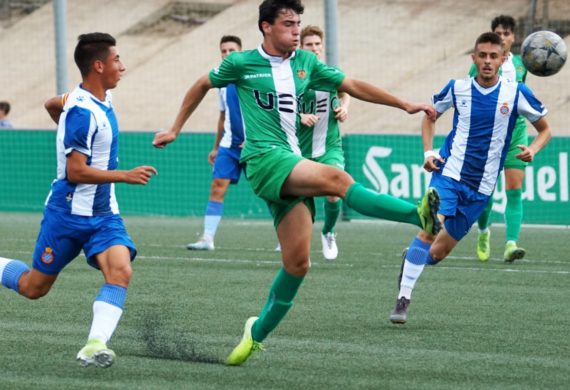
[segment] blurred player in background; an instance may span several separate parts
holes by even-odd
[[[199,78],[186,94],[174,123],[168,130],[157,133],[153,142],[154,147],[162,148],[177,138],[184,124],[211,88],[236,84],[245,126],[246,139],[241,159],[245,164],[246,176],[256,194],[270,204],[280,243],[283,267],[279,271],[272,284],[267,301],[258,317],[251,317],[246,321],[243,338],[227,358],[228,365],[243,364],[253,352],[262,348],[261,343],[280,322],[292,306],[294,298],[310,266],[310,250],[314,213],[314,196],[336,196],[345,199],[348,206],[361,213],[369,216],[414,224],[434,233],[441,229],[437,217],[438,197],[435,191],[429,190],[418,207],[412,204],[385,194],[376,193],[355,182],[345,171],[301,157],[297,133],[300,129],[298,99],[307,89],[345,92],[358,99],[399,108],[411,114],[424,111],[435,120],[435,110],[430,105],[407,102],[367,83],[346,77],[342,72],[321,62],[313,53],[303,50],[296,50],[300,42],[300,15],[305,9],[299,0],[265,0],[259,7],[258,26],[263,35],[263,43],[255,50],[236,52],[225,58],[220,67]]]
[[[209,200],[207,204],[204,220],[204,231],[199,241],[187,245],[188,250],[214,250],[214,238],[223,214],[224,204],[224,198],[230,184],[237,184],[241,175],[242,167],[240,159],[244,139],[243,122],[235,84],[230,84],[218,90],[220,114],[218,119],[217,132],[213,149],[208,156],[208,162],[214,167]],[[221,38],[219,48],[223,59],[231,53],[242,50],[241,38],[234,36],[228,35]]]
[[[516,119],[516,123],[504,165],[505,185],[507,200],[505,212],[506,242],[504,253],[504,261],[509,262],[523,258],[526,253],[524,249],[517,246],[523,216],[522,187],[525,174],[525,169],[528,163],[517,158],[516,155],[520,152],[519,145],[528,146],[528,138],[525,118],[520,114]],[[490,29],[502,38],[505,60],[500,70],[500,75],[509,81],[525,83],[527,72],[523,64],[521,56],[512,53],[511,48],[515,40],[515,32],[516,22],[512,16],[500,15],[492,20]],[[479,233],[476,253],[480,261],[487,261],[491,255],[489,219],[492,209],[492,198],[478,221]],[[477,69],[474,64],[468,73],[474,78],[477,74]]]
[[[8,119],[8,115],[10,111],[11,107],[9,103],[6,101],[0,101],[0,129],[11,129],[14,127],[10,120]]]
[[[301,119],[302,126],[298,137],[303,157],[343,170],[345,167],[345,163],[338,121],[342,122],[347,119],[350,96],[345,93],[338,93],[334,91],[322,91],[306,90],[303,99]],[[324,203],[324,221],[321,233],[321,239],[323,255],[327,260],[335,260],[339,254],[334,229],[341,210],[341,202],[339,197],[327,196]],[[324,33],[319,27],[310,25],[303,28],[300,35],[301,43],[301,49],[312,51],[322,62],[324,51],[323,43]]]
[[[392,323],[405,323],[413,289],[426,264],[433,265],[444,259],[467,233],[488,204],[493,192],[514,132],[515,120],[520,114],[526,117],[538,131],[538,135],[529,147],[521,145],[517,158],[530,163],[536,154],[547,144],[551,137],[549,124],[544,117],[547,111],[524,84],[509,81],[497,75],[504,59],[501,37],[494,32],[481,34],[477,39],[472,57],[477,69],[477,77],[450,81],[441,92],[432,98],[438,117],[450,108],[454,109],[453,127],[439,153],[432,150],[435,122],[425,116],[422,125],[422,135],[425,153],[424,169],[433,173],[430,185],[439,192],[441,199],[439,215],[444,222],[444,227],[436,236],[421,230],[404,253],[401,273],[399,279],[399,292],[395,308],[390,317]]]
[[[93,303],[93,318],[86,346],[79,351],[76,359],[84,366],[93,365],[101,367],[109,367],[115,359],[115,353],[106,346],[116,328],[121,317],[132,272],[131,263],[136,254],[136,249],[124,226],[115,197],[114,183],[120,182],[145,185],[156,171],[152,166],[140,166],[128,171],[118,170],[118,125],[111,101],[110,90],[116,87],[125,69],[118,52],[115,39],[110,34],[100,33],[81,34],[73,56],[82,76],[82,83],[68,95],[61,116],[56,115],[56,108],[48,104],[53,111],[49,114],[59,123],[57,137],[57,177],[52,184],[46,203],[44,215],[33,256],[32,269],[19,260],[0,258],[0,278],[3,285],[30,299],[38,299],[47,294],[63,269],[83,250],[89,265],[101,271],[105,281]],[[62,97],[56,97],[52,102],[64,103]]]

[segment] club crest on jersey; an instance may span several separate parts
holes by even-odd
[[[53,250],[49,247],[46,247],[44,251],[41,256],[41,261],[45,264],[51,264],[54,260]]]
[[[509,114],[510,110],[507,102],[504,102],[500,108],[499,107],[499,112],[503,115],[505,116]]]
[[[300,79],[303,80],[306,78],[306,71],[301,69],[299,69],[298,71],[297,69],[297,74]]]

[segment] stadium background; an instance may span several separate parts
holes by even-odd
[[[161,174],[146,189],[118,186],[121,209],[126,214],[202,215],[209,188],[209,168],[206,157],[213,141],[213,132],[217,117],[217,95],[211,92],[185,127],[182,141],[162,152],[149,147],[153,131],[170,126],[178,109],[182,96],[194,80],[219,63],[218,42],[221,35],[234,34],[242,37],[245,49],[257,47],[261,39],[256,25],[258,0],[169,1],[165,0],[142,1],[132,0],[92,2],[69,0],[67,4],[68,75],[70,88],[80,80],[71,56],[77,35],[89,31],[105,31],[114,35],[127,68],[124,78],[114,92],[114,102],[123,132],[121,156],[122,168],[152,162]],[[534,25],[526,24],[530,0],[504,0],[499,10],[495,1],[435,1],[403,0],[396,2],[364,0],[354,1],[338,0],[339,62],[343,70],[352,77],[367,80],[411,100],[425,101],[451,78],[464,77],[470,64],[469,53],[476,35],[489,29],[489,21],[499,13],[515,15],[519,22],[518,40],[523,39],[525,29],[549,28],[566,37],[565,41],[570,47],[570,3],[564,0],[538,0]],[[0,168],[6,173],[0,181],[0,211],[40,211],[50,182],[54,176],[53,126],[43,109],[43,102],[56,93],[53,6],[44,0],[0,0],[1,45],[3,51],[1,98],[12,103],[11,121],[21,130],[0,133]],[[347,147],[348,171],[368,186],[413,200],[424,183],[420,183],[406,193],[396,184],[384,188],[370,169],[370,164],[382,166],[392,184],[388,164],[404,165],[411,171],[421,158],[421,143],[419,135],[419,117],[353,100],[349,119],[342,127]],[[556,138],[535,164],[526,191],[525,222],[570,225],[568,207],[568,134],[567,114],[570,110],[570,67],[566,66],[559,74],[548,78],[528,77],[527,82],[550,110],[549,119]],[[231,216],[267,218],[265,205],[253,196],[244,180],[228,193],[225,214]],[[324,25],[323,0],[306,0],[302,24]],[[369,154],[388,146],[395,153],[387,161]],[[445,134],[449,128],[449,119],[442,118],[438,127],[439,134]],[[344,218],[356,218],[356,214],[345,210]],[[501,220],[500,205],[492,218]]]

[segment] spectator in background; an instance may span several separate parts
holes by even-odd
[[[7,117],[10,111],[11,106],[10,105],[7,101],[0,101],[0,129],[11,129],[14,127],[12,123],[7,119]]]

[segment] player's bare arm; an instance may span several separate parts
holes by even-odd
[[[357,99],[373,103],[385,105],[401,109],[410,114],[414,114],[423,110],[432,120],[436,118],[436,110],[429,104],[409,102],[389,93],[390,92],[366,82],[345,77],[338,90],[341,92],[345,92]]]
[[[44,107],[53,121],[58,125],[60,116],[63,111],[63,107],[67,98],[67,93],[62,96],[55,96],[49,99],[44,103]]]
[[[72,151],[67,158],[66,171],[68,180],[73,183],[90,184],[114,183],[121,182],[131,184],[137,184],[146,185],[153,174],[157,176],[157,170],[151,166],[141,166],[128,170],[102,170],[90,167],[87,163],[87,156],[77,151]]]
[[[183,126],[188,119],[203,99],[209,90],[213,87],[209,79],[208,75],[204,75],[197,80],[191,88],[187,91],[174,123],[169,130],[159,132],[154,136],[153,145],[158,148],[163,148],[168,144],[174,141],[181,131]]]
[[[427,114],[423,117],[422,122],[422,139],[424,151],[424,164],[423,166],[426,171],[431,172],[435,170],[439,170],[438,166],[437,161],[443,163],[444,159],[441,158],[438,153],[433,150],[433,139],[435,132],[435,126],[436,120],[442,115],[438,112],[435,120],[430,119]]]
[[[528,162],[532,162],[535,156],[539,151],[543,149],[550,140],[552,136],[550,127],[546,119],[544,117],[533,123],[533,125],[538,133],[537,137],[533,141],[528,147],[524,145],[516,145],[522,151],[515,156],[522,161]]]
[[[215,139],[213,149],[209,152],[208,157],[208,161],[210,165],[213,165],[217,156],[220,143],[224,132],[225,112],[221,111],[218,119],[216,136]]]

